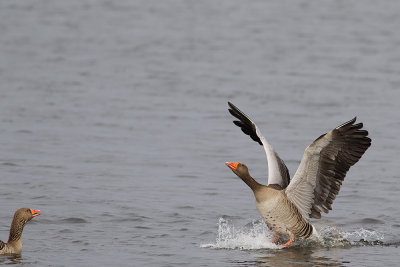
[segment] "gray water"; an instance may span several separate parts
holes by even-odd
[[[22,256],[0,256],[0,263],[36,266],[293,266],[379,266],[393,266],[399,263],[400,225],[399,198],[400,106],[400,1],[390,1],[110,1],[71,0],[67,1],[0,1],[0,197],[0,238],[6,241],[13,212],[22,205],[42,210],[25,228]],[[363,122],[373,141],[372,146],[348,174],[330,213],[313,222],[322,237],[318,243],[298,242],[286,249],[277,248],[255,208],[252,192],[225,166],[224,161],[244,161],[259,182],[266,183],[266,162],[263,149],[231,123],[232,118],[227,111],[227,101],[231,101],[255,120],[265,136],[285,161],[291,173],[295,172],[304,150],[316,137],[355,116]]]

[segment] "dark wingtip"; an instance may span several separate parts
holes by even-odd
[[[238,119],[239,120],[234,120],[233,122],[236,126],[240,127],[243,132],[251,137],[251,139],[257,142],[261,145],[263,145],[260,139],[257,134],[256,129],[255,123],[251,121],[246,114],[242,112],[242,111],[229,101],[228,102],[229,109],[228,110],[230,114],[234,117]]]
[[[231,109],[236,110],[238,109],[236,106],[229,101],[228,100],[228,105]]]
[[[354,118],[336,127],[336,129],[337,129],[350,125],[354,124],[355,120],[356,122],[357,117],[355,116]]]
[[[357,116],[356,116],[347,123],[350,123],[352,124],[356,121],[357,117]]]
[[[346,123],[346,124],[350,123],[348,124],[352,124],[356,121],[357,117],[356,115],[355,117],[354,117],[350,120],[347,122]]]

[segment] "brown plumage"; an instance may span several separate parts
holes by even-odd
[[[328,213],[332,208],[332,204],[338,193],[345,176],[350,167],[358,161],[371,144],[371,139],[367,137],[368,132],[362,129],[363,123],[355,123],[355,118],[337,127],[316,139],[305,151],[300,164],[290,183],[287,169],[284,163],[273,149],[267,142],[254,122],[234,105],[228,102],[230,108],[229,112],[241,121],[234,121],[235,125],[239,126],[245,134],[249,135],[252,139],[263,146],[267,156],[269,177],[267,186],[261,185],[251,177],[245,164],[226,162],[227,166],[247,184],[253,190],[256,200],[257,209],[264,218],[268,227],[273,231],[279,234],[287,234],[290,238],[288,245],[296,237],[307,238],[313,233],[313,226],[308,222],[308,218],[321,218],[321,212]]]
[[[20,254],[22,249],[22,234],[25,224],[33,218],[39,215],[40,210],[34,210],[27,208],[19,208],[15,213],[11,224],[8,242],[6,243],[0,240],[0,254]]]
[[[266,186],[258,183],[249,173],[247,166],[242,163],[232,163],[228,162],[225,164],[252,189],[256,200],[256,207],[264,219],[267,225],[270,230],[283,235],[288,235],[292,240],[296,237],[307,238],[311,235],[313,230],[312,226],[301,214],[293,203],[287,198],[284,190],[278,185],[274,184]]]

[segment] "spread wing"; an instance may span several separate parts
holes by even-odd
[[[279,184],[282,188],[286,188],[290,181],[289,172],[284,162],[280,159],[278,155],[268,143],[263,136],[255,123],[245,114],[241,111],[234,105],[228,101],[229,108],[230,107],[229,111],[233,116],[238,119],[232,122],[240,128],[245,134],[250,136],[256,142],[263,146],[266,153],[268,165],[268,184]]]
[[[368,131],[362,129],[363,123],[354,124],[357,118],[355,118],[337,127],[326,134],[321,136],[312,143],[305,151],[300,164],[290,184],[286,189],[286,195],[297,207],[304,217],[321,218],[321,212],[328,213],[332,208],[332,204],[338,193],[347,172],[362,156],[371,144],[371,139],[367,137]]]

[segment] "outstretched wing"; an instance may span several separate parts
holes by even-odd
[[[233,121],[234,124],[241,128],[241,129],[245,134],[250,136],[253,140],[257,142],[264,147],[266,153],[268,165],[268,184],[279,184],[282,188],[286,188],[290,181],[289,171],[283,161],[268,143],[265,139],[256,125],[248,116],[241,111],[234,105],[228,101],[229,108],[230,106],[229,112],[235,117],[240,120]]]
[[[332,208],[332,204],[338,193],[345,176],[350,167],[354,165],[362,156],[371,144],[371,139],[367,137],[368,131],[362,129],[363,123],[354,124],[357,118],[355,118],[337,127],[326,134],[322,135],[311,144],[305,151],[300,164],[290,184],[286,189],[286,195],[297,207],[304,217],[321,218],[321,211],[328,213]]]

